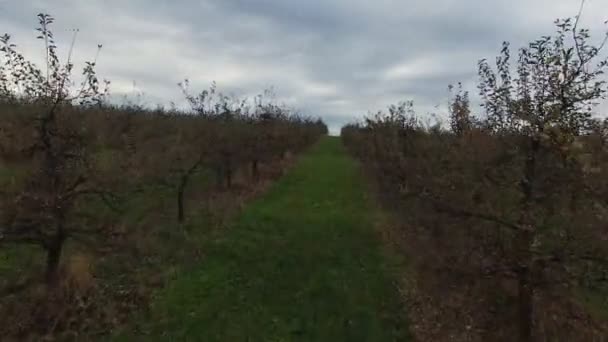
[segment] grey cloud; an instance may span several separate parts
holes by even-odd
[[[324,116],[335,133],[343,123],[362,117],[366,113],[404,99],[414,99],[421,113],[445,110],[448,84],[463,81],[475,94],[476,64],[478,59],[495,57],[503,40],[509,40],[515,48],[541,35],[552,33],[552,19],[574,15],[578,8],[578,0],[503,0],[493,1],[471,0],[462,1],[444,0],[426,1],[368,0],[187,0],[178,2],[165,0],[92,0],[88,1],[60,0],[0,1],[0,31],[12,32],[26,53],[36,55],[40,50],[33,38],[36,13],[49,12],[57,18],[56,29],[63,42],[70,39],[68,29],[81,28],[76,54],[80,62],[93,55],[97,42],[105,44],[99,64],[99,74],[113,81],[114,93],[127,94],[133,91],[132,82],[136,81],[138,89],[146,93],[151,102],[184,101],[176,84],[185,77],[191,78],[193,89],[203,89],[215,80],[225,92],[251,96],[270,86],[275,86],[280,100],[309,114]],[[607,15],[604,0],[589,0],[582,22],[599,36]]]

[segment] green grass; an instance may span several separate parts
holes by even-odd
[[[385,254],[373,227],[375,211],[369,202],[355,162],[347,156],[338,138],[324,138],[298,161],[298,165],[272,188],[266,195],[249,206],[228,230],[222,232],[205,243],[205,258],[199,267],[181,275],[155,296],[150,312],[138,319],[138,332],[125,333],[115,340],[176,341],[385,341],[408,340],[405,317],[394,284],[395,263]]]

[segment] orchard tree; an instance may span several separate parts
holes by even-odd
[[[505,43],[494,70],[485,59],[479,62],[480,90],[487,116],[488,126],[495,135],[504,139],[523,157],[508,161],[519,179],[519,208],[516,216],[495,218],[495,222],[502,222],[514,230],[516,251],[514,270],[518,281],[519,303],[519,329],[521,341],[531,341],[533,337],[534,297],[545,262],[549,260],[563,264],[567,255],[548,252],[542,238],[548,234],[540,229],[547,225],[546,214],[557,201],[555,193],[570,192],[571,207],[581,211],[580,205],[592,205],[587,201],[582,201],[588,194],[577,180],[584,180],[585,160],[581,156],[581,136],[592,122],[592,111],[596,103],[605,97],[607,83],[601,78],[608,65],[608,60],[600,55],[608,37],[608,33],[598,46],[590,45],[590,31],[578,28],[580,12],[576,19],[556,20],[557,34],[536,40],[520,50],[515,76],[511,71],[511,57],[509,45]],[[570,235],[561,231],[551,236],[566,239]],[[559,169],[555,167],[557,161],[562,165]],[[557,230],[562,230],[560,226],[553,226]]]
[[[453,93],[454,89],[453,84],[448,87],[451,96],[449,104],[450,124],[452,131],[459,136],[461,136],[472,128],[473,125],[471,115],[469,93],[463,90],[462,84],[458,82],[458,87],[456,93]]]
[[[96,133],[89,127],[84,127],[80,117],[89,109],[101,105],[107,93],[108,82],[100,83],[95,73],[96,59],[85,63],[80,84],[76,86],[72,78],[74,66],[71,60],[76,34],[65,63],[61,63],[51,28],[54,18],[47,14],[39,14],[38,38],[45,46],[44,67],[40,69],[20,53],[7,35],[1,36],[0,99],[3,104],[5,114],[0,125],[0,160],[6,172],[14,172],[13,176],[4,178],[0,200],[0,244],[31,244],[42,247],[46,252],[46,279],[49,284],[56,283],[63,250],[67,239],[81,235],[89,235],[94,228],[86,226],[78,226],[79,209],[83,201],[94,196],[100,198],[107,205],[114,207],[114,197],[106,186],[111,183],[105,178],[100,165],[104,164],[91,137]]]

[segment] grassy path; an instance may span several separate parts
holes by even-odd
[[[345,153],[338,138],[324,138],[304,156],[293,170],[274,186],[272,190],[246,210],[231,229],[209,243],[204,261],[198,270],[180,277],[155,300],[152,312],[145,325],[150,334],[140,340],[195,341],[385,341],[406,340],[405,323],[391,277],[391,268],[373,228],[374,212],[369,206],[355,162]]]

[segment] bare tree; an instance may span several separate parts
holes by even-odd
[[[462,84],[458,82],[458,87],[457,91],[450,100],[449,106],[450,120],[450,125],[453,132],[460,136],[472,128],[472,121],[471,116],[469,94],[467,91],[463,91]],[[451,95],[455,87],[451,85],[448,88]]]
[[[89,138],[92,134],[87,127],[82,127],[78,117],[79,108],[83,109],[101,105],[107,92],[107,87],[102,89],[95,73],[95,60],[86,63],[82,73],[83,79],[79,87],[75,87],[71,79],[74,66],[71,61],[71,48],[66,62],[62,64],[59,59],[53,34],[50,28],[54,18],[46,14],[39,14],[39,38],[45,45],[45,69],[40,69],[18,52],[9,35],[4,35],[0,41],[5,66],[0,70],[0,87],[3,102],[27,107],[36,111],[37,115],[6,115],[0,131],[3,136],[1,161],[8,167],[20,168],[20,181],[13,181],[8,191],[2,192],[1,204],[2,222],[0,229],[0,243],[27,243],[41,246],[47,253],[46,279],[50,285],[56,281],[63,248],[67,239],[78,234],[88,234],[87,227],[75,227],[78,204],[85,198],[98,197],[105,203],[112,206],[113,195],[103,186],[103,179],[100,175],[94,149]],[[10,137],[19,134],[26,136],[17,145]]]
[[[608,60],[599,56],[608,38],[608,34],[598,47],[588,44],[590,36],[588,30],[578,29],[580,14],[574,19],[556,20],[557,33],[555,37],[543,37],[520,50],[516,78],[512,76],[509,65],[510,59],[508,44],[504,45],[501,56],[497,58],[496,72],[491,69],[485,60],[480,61],[480,89],[493,131],[504,136],[515,133],[522,138],[515,147],[524,152],[522,171],[519,183],[521,198],[519,216],[511,225],[516,229],[516,243],[519,249],[517,259],[517,274],[519,283],[520,329],[520,338],[523,342],[532,340],[532,334],[534,285],[539,269],[538,243],[539,230],[542,220],[538,213],[538,207],[548,207],[553,199],[542,193],[560,185],[551,177],[547,177],[550,154],[561,158],[568,173],[579,174],[583,169],[575,148],[578,139],[591,124],[593,106],[606,95],[606,83],[600,78],[608,65]],[[572,190],[580,193],[581,188]],[[585,196],[581,193],[571,196]]]

